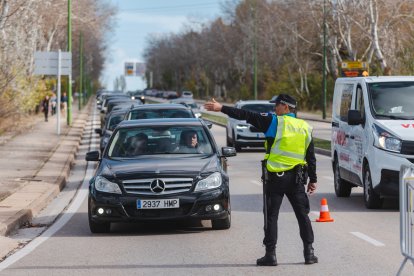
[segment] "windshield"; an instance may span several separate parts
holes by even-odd
[[[372,83],[368,85],[373,116],[379,119],[383,118],[388,119],[414,119],[414,82],[388,82],[386,83]]]
[[[185,109],[150,109],[144,108],[146,109],[141,109],[133,110],[129,113],[128,120],[143,119],[148,119],[169,118],[194,118],[194,117],[193,113],[189,110]]]
[[[209,155],[213,153],[212,145],[207,134],[202,126],[147,126],[143,127],[125,128],[119,129],[114,136],[109,146],[108,156],[114,158],[132,158],[144,155],[186,154],[202,154]]]
[[[261,113],[267,113],[269,112],[274,113],[274,104],[247,104],[242,106],[241,105],[241,109],[254,112]]]
[[[123,120],[123,116],[125,115],[121,114],[119,115],[114,115],[110,117],[108,124],[108,130],[109,130],[113,131],[118,124]]]

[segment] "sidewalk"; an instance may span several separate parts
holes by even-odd
[[[35,123],[31,129],[11,138],[0,145],[0,248],[4,245],[1,241],[7,239],[1,237],[8,235],[28,221],[48,204],[60,191],[64,186],[80,143],[81,137],[92,107],[93,99],[80,113],[75,102],[72,109],[73,120],[72,127],[67,126],[65,116],[61,116],[61,135],[57,136],[56,123],[56,116],[50,116],[48,122],[44,122],[42,114],[34,116]]]

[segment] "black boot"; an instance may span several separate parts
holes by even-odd
[[[266,253],[264,257],[257,259],[257,263],[256,261],[257,266],[277,266],[277,261],[275,251],[275,249],[271,249],[271,250],[266,249]]]
[[[304,246],[304,252],[305,264],[311,264],[318,263],[318,259],[314,254],[314,249],[311,244]]]

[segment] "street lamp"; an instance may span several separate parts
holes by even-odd
[[[325,119],[326,119],[326,92],[327,88],[326,73],[326,0],[324,0],[323,3],[323,60],[322,64],[323,68],[323,95],[322,99],[323,103],[323,109],[322,118]]]
[[[68,79],[68,83],[67,88],[68,92],[67,109],[67,125],[72,125],[72,85],[71,74],[69,74]],[[72,51],[72,30],[71,9],[71,0],[68,0],[68,17],[67,28],[68,44],[67,49],[68,47],[68,52],[71,53]]]

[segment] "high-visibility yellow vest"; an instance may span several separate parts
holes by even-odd
[[[271,172],[284,172],[292,169],[297,165],[305,165],[306,163],[305,158],[307,149],[311,141],[312,126],[310,126],[303,120],[284,115],[285,116],[277,116],[278,122],[275,140],[272,145],[269,154],[264,156],[267,160],[267,169]]]

